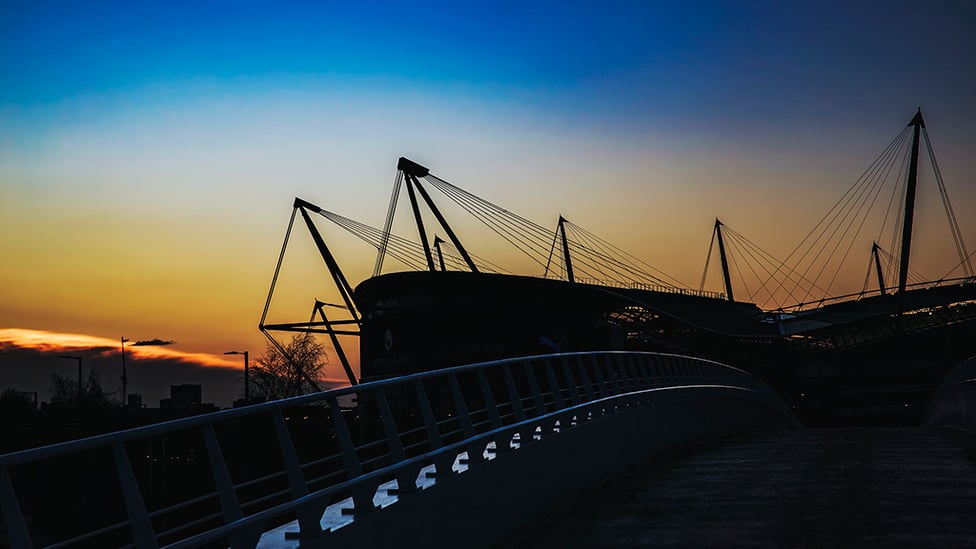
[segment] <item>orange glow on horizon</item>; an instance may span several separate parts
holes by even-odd
[[[119,340],[84,334],[62,333],[39,330],[14,328],[2,328],[0,332],[0,346],[11,344],[17,347],[47,352],[75,352],[84,351],[93,355],[102,356],[118,353],[121,349]],[[236,369],[243,369],[243,364],[238,360],[232,360],[225,357],[206,353],[191,353],[160,346],[137,346],[127,341],[126,353],[135,358],[172,360],[212,367]]]
[[[34,350],[46,353],[68,353],[85,352],[87,357],[116,355],[120,350],[120,341],[99,336],[85,334],[63,333],[41,330],[14,328],[0,328],[0,351],[9,345],[14,347]],[[141,345],[131,345],[135,342],[127,341],[125,349],[127,356],[138,359],[170,360],[207,367],[243,370],[243,361],[237,356],[228,357],[206,353],[180,351],[163,346]],[[327,375],[318,381],[329,384],[329,388],[338,388],[348,386],[349,382],[346,378],[332,377]],[[252,355],[250,364],[254,365],[257,356]]]

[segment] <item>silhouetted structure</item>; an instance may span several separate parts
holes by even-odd
[[[329,334],[340,354],[337,335],[350,334],[360,336],[361,378],[365,381],[466,363],[547,352],[556,341],[561,352],[616,349],[662,351],[710,358],[755,372],[772,384],[805,420],[814,422],[919,421],[927,401],[949,367],[973,353],[971,339],[976,333],[976,281],[919,112],[873,165],[870,173],[888,174],[907,142],[908,183],[904,204],[898,292],[888,293],[881,275],[878,290],[765,311],[752,302],[734,301],[724,225],[716,219],[714,235],[718,239],[726,294],[685,289],[663,279],[659,272],[561,217],[554,233],[434,176],[427,168],[402,157],[384,230],[373,229],[297,198],[278,264],[279,270],[296,213],[300,213],[345,304],[348,319],[329,318],[318,300],[310,322],[266,323],[277,274],[260,325],[267,335],[276,330]],[[931,159],[966,277],[908,285],[904,273],[908,270],[919,148],[923,137]],[[542,278],[507,274],[468,252],[427,191],[429,184],[533,258],[547,269]],[[379,249],[374,275],[353,290],[309,214],[319,214]],[[401,187],[406,186],[420,244],[390,233]],[[422,206],[426,206],[448,238],[429,246]],[[418,271],[381,274],[386,254]],[[561,247],[564,281],[555,276],[554,256]],[[870,177],[854,183],[858,198],[876,181]],[[592,273],[620,276],[612,280],[597,280],[580,274],[587,269]],[[567,227],[583,240],[575,245],[567,239]],[[445,261],[444,249],[449,240],[456,255]]]
[[[211,403],[202,403],[202,389],[201,385],[195,384],[183,384],[179,385],[171,385],[170,390],[170,398],[160,400],[160,409],[196,409],[217,410],[216,406]]]

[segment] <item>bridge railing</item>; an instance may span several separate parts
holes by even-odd
[[[771,395],[764,383],[746,372],[714,362],[668,354],[613,352],[534,356],[463,366],[388,379],[325,392],[208,414],[0,456],[0,501],[8,544],[13,547],[69,546],[116,547],[198,546],[211,543],[252,548],[267,529],[297,520],[301,536],[321,536],[320,520],[326,508],[347,501],[344,514],[374,513],[374,497],[380,485],[395,480],[400,498],[417,491],[420,471],[434,469],[437,479],[455,475],[452,465],[464,451],[470,467],[632,404],[615,397],[660,388],[694,385],[729,386]]]
[[[926,415],[922,422],[924,427],[948,427],[964,430],[976,435],[976,355],[958,364],[949,371],[943,380],[930,401]]]

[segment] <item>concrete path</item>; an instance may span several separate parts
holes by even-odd
[[[756,434],[727,439],[661,460],[643,471],[615,481],[584,498],[582,504],[553,519],[520,542],[526,548],[555,547],[722,546],[805,547],[877,546],[976,547],[976,463],[973,439],[961,433],[904,428],[858,428],[801,430]]]

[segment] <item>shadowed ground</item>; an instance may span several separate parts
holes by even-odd
[[[580,505],[558,516],[522,541],[522,547],[725,546],[885,546],[898,545],[959,547],[976,545],[976,465],[973,439],[961,433],[904,428],[858,428],[801,430],[754,434],[722,440],[712,445],[662,460],[648,469],[619,480],[595,492]]]

